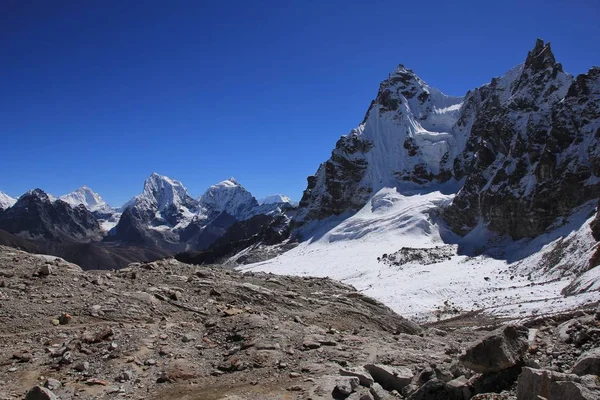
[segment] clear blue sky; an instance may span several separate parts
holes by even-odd
[[[194,197],[200,195],[209,185],[233,176],[257,197],[280,192],[299,200],[309,174],[314,174],[320,162],[328,158],[336,140],[360,122],[380,82],[401,62],[432,85],[451,95],[461,95],[522,62],[538,37],[551,41],[555,55],[569,73],[579,74],[600,63],[600,1],[416,1],[226,1],[87,1],[8,0],[0,2],[0,189],[15,197],[36,186],[59,196],[85,183],[101,194],[110,204],[119,205],[142,190],[143,180],[154,171],[182,181]]]

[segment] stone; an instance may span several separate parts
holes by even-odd
[[[428,381],[417,389],[417,390],[408,397],[408,400],[459,400],[467,400],[471,397],[464,397],[464,393],[461,388],[457,389],[436,378],[435,378]]]
[[[373,385],[374,381],[370,374],[366,370],[362,368],[357,368],[347,369],[341,368],[338,373],[343,376],[353,376],[359,378],[360,385],[369,387]]]
[[[517,400],[536,400],[542,398],[548,400],[591,400],[600,398],[600,386],[595,382],[595,378],[585,380],[573,374],[566,374],[547,370],[533,369],[528,367],[524,367],[522,372],[518,379],[517,392]]]
[[[469,386],[469,380],[465,376],[461,376],[450,381],[446,383],[447,387],[451,389],[451,391],[457,393],[461,393],[464,399],[470,399],[472,395],[471,390]]]
[[[76,371],[83,372],[88,370],[89,368],[89,362],[85,361],[84,362],[80,362],[76,363],[74,367],[73,367]]]
[[[38,386],[34,386],[25,396],[25,400],[58,400],[58,398],[52,391],[47,388],[42,387]]]
[[[391,398],[389,393],[383,389],[383,388],[380,384],[375,382],[371,385],[370,392],[373,397],[374,400],[388,400]]]
[[[528,348],[528,329],[519,325],[509,325],[495,332],[467,350],[465,354],[460,357],[460,361],[468,368],[479,373],[497,372],[514,366],[521,363],[524,355]]]
[[[354,392],[347,397],[346,400],[374,400],[373,397],[369,391],[365,389],[363,389],[363,391]]]
[[[572,373],[579,375],[600,375],[600,348],[595,348],[582,354],[578,359],[574,365],[572,369]]]
[[[70,314],[66,313],[62,313],[58,319],[60,324],[61,325],[65,325],[69,323],[72,318],[72,317]]]
[[[375,382],[379,383],[385,390],[395,390],[400,391],[412,381],[414,374],[408,367],[394,367],[378,364],[366,364],[364,367],[370,374]]]
[[[510,389],[514,384],[521,372],[521,365],[517,365],[497,372],[490,372],[482,374],[477,374],[471,377],[469,381],[469,385],[474,393],[499,392]]]
[[[103,341],[114,335],[113,331],[109,326],[99,331],[85,331],[81,337],[82,341],[89,344],[94,343],[98,343]]]
[[[51,275],[53,271],[52,267],[48,264],[45,264],[39,269],[38,274],[42,276],[47,276]]]
[[[61,382],[56,379],[52,378],[48,378],[44,384],[45,385],[43,386],[52,391],[58,389],[62,386]]]
[[[334,398],[338,398],[335,396],[343,396],[345,397],[349,395],[353,392],[359,387],[360,383],[359,379],[356,377],[350,377],[337,380],[334,388],[332,394]]]
[[[196,340],[196,338],[193,334],[189,333],[187,333],[182,336],[182,341],[185,343],[191,342]]]
[[[322,346],[321,345],[319,342],[311,340],[305,340],[302,345],[306,349],[316,349]]]

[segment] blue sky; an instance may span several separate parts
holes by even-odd
[[[401,62],[430,84],[451,95],[461,95],[522,62],[538,37],[551,41],[555,55],[569,73],[579,74],[600,63],[600,4],[597,0],[583,1],[427,2],[379,1],[168,1],[14,1],[0,2],[0,139],[0,189],[15,197],[36,186],[58,196],[86,184],[101,194],[110,204],[119,205],[142,190],[143,180],[154,171],[182,181],[194,197],[200,195],[209,185],[233,176],[257,197],[280,192],[299,200],[307,179],[329,155],[337,139],[360,122],[380,82]]]

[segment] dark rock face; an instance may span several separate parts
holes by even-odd
[[[289,237],[290,229],[289,220],[283,216],[271,216],[260,214],[244,221],[239,221],[231,224],[227,230],[211,243],[211,245],[201,251],[179,253],[174,257],[179,261],[191,264],[203,265],[204,264],[215,264],[221,262],[242,250],[259,243],[269,245],[280,243]],[[237,261],[244,264],[243,259]]]
[[[72,207],[61,200],[51,201],[47,194],[38,188],[22,195],[14,205],[0,214],[0,229],[26,237],[51,240],[85,242],[92,240],[99,240],[102,236],[102,231],[96,219],[84,206]]]
[[[307,210],[306,217],[310,219],[321,219],[331,215],[338,215],[348,210],[363,207],[372,191],[368,188],[359,186],[365,174],[368,163],[363,155],[372,148],[373,144],[367,140],[363,139],[356,135],[351,134],[338,140],[336,148],[332,153],[331,158],[320,166],[316,174],[307,178],[308,185],[298,206]]]
[[[594,68],[574,81],[562,71],[562,66],[556,62],[549,45],[538,40],[522,68],[503,77],[504,81],[493,80],[489,85],[475,90],[468,95],[463,106],[463,117],[458,124],[472,122],[471,132],[464,153],[454,161],[454,174],[457,179],[465,178],[465,184],[445,213],[445,218],[456,232],[465,234],[481,221],[491,229],[517,239],[537,236],[559,217],[567,215],[577,206],[600,195],[600,184],[592,178],[597,175],[600,156],[598,125],[600,118],[600,69]]]
[[[592,221],[590,226],[592,231],[592,235],[596,241],[600,241],[600,201],[597,208],[596,216],[594,220]]]
[[[32,240],[4,231],[0,229],[0,245],[21,249],[28,252],[56,256],[78,265],[85,269],[116,269],[125,267],[132,262],[145,261],[153,261],[170,255],[170,252],[148,246],[137,246],[100,242],[90,242],[84,243],[69,241],[39,240]]]

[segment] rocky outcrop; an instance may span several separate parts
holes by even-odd
[[[573,80],[555,60],[549,43],[538,40],[535,47],[529,54],[525,63],[508,72],[505,76],[469,93],[465,100],[458,126],[470,126],[470,134],[464,151],[454,162],[454,176],[458,179],[465,178],[465,183],[444,215],[454,230],[464,235],[479,223],[486,224],[490,229],[517,239],[538,236],[558,218],[570,214],[574,208],[600,195],[600,183],[597,178],[600,159],[599,137],[600,133],[600,69],[594,68]]]
[[[35,189],[21,196],[14,205],[0,214],[0,229],[28,238],[61,241],[86,242],[101,239],[103,235],[101,228],[92,214],[83,206],[72,207],[68,204],[60,200],[52,200],[42,189]]]

